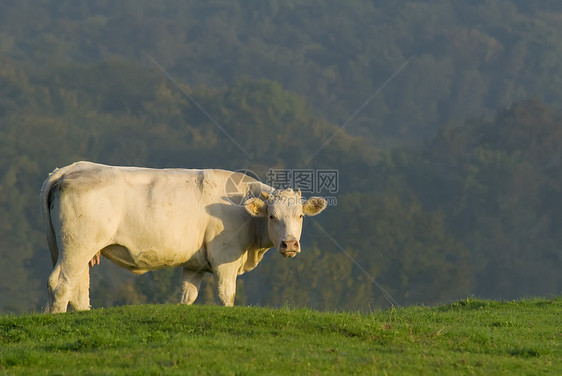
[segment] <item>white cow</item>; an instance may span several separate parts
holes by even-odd
[[[299,252],[303,215],[316,215],[326,208],[326,201],[319,197],[312,197],[303,203],[300,191],[274,189],[241,173],[221,170],[154,169],[130,167],[116,167],[86,162],[78,162],[52,172],[43,185],[41,193],[42,210],[46,226],[46,234],[54,268],[48,280],[49,299],[48,312],[65,312],[69,303],[74,310],[90,309],[89,290],[89,266],[99,261],[100,254],[136,274],[167,267],[182,267],[181,303],[190,304],[196,299],[202,278],[206,272],[214,274],[219,298],[224,305],[230,306],[234,304],[236,276],[256,267],[268,249],[275,246],[284,257],[293,257]]]

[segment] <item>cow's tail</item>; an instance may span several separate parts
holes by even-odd
[[[40,197],[42,213],[45,225],[45,229],[47,241],[51,256],[53,267],[57,263],[59,252],[56,239],[56,235],[53,226],[51,216],[51,205],[53,198],[53,191],[63,177],[65,172],[65,168],[54,170],[44,182],[41,190]]]

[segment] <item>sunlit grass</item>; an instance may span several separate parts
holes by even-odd
[[[306,309],[275,309],[251,307],[189,306],[167,305],[131,306],[55,315],[37,314],[18,316],[0,316],[0,371],[9,374],[298,374],[499,374],[562,374],[561,354],[561,298],[551,300],[539,299],[511,302],[467,300],[444,306],[400,308],[368,314],[319,312]]]

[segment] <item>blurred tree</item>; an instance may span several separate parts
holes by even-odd
[[[52,169],[83,158],[112,164],[175,167],[250,169],[264,174],[270,168],[325,168],[339,171],[338,203],[321,216],[305,222],[304,251],[296,260],[283,260],[272,250],[257,270],[240,279],[239,303],[282,305],[287,303],[326,309],[367,309],[388,304],[372,280],[376,278],[401,304],[440,302],[473,293],[488,297],[518,297],[523,295],[558,294],[561,290],[560,268],[561,172],[562,116],[559,110],[540,101],[523,101],[489,118],[474,118],[462,123],[451,121],[425,144],[383,151],[367,138],[347,134],[347,130],[314,115],[315,110],[304,97],[284,89],[285,85],[264,79],[242,79],[224,87],[194,87],[171,82],[154,70],[120,59],[84,64],[66,63],[35,69],[12,58],[0,58],[0,208],[0,251],[5,262],[0,271],[0,310],[24,311],[41,307],[46,299],[44,284],[51,267],[45,244],[37,194],[43,180]],[[427,77],[410,82],[407,96],[392,99],[406,108],[425,94],[417,88],[438,81],[435,95],[424,102],[436,120],[441,117],[439,94],[472,93],[480,96],[461,105],[472,113],[490,92],[484,88],[492,64],[485,69],[463,68],[462,80],[457,76],[455,59],[427,54],[410,64],[415,70],[428,69]],[[109,305],[136,302],[176,301],[178,271],[162,271],[130,280],[105,266],[93,272],[93,292],[98,285],[106,297],[93,294],[93,304]],[[494,47],[490,29],[472,38],[472,32],[459,41]],[[205,280],[200,302],[213,302],[212,281]],[[217,123],[252,154],[249,158],[224,136]],[[341,85],[337,62],[326,75],[334,85]],[[373,101],[375,108],[393,108],[389,96]],[[212,121],[184,93],[188,93],[212,115]],[[392,49],[388,61],[400,60]],[[531,58],[522,50],[524,67]],[[445,71],[447,78],[439,78],[436,69]],[[284,5],[270,12],[288,12]],[[516,93],[519,84],[506,82]],[[341,23],[352,34],[353,24]],[[77,19],[88,10],[75,10]],[[326,229],[338,246],[318,226]],[[368,116],[360,120],[368,125]]]

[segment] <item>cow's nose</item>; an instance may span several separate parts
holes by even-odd
[[[299,248],[299,244],[298,240],[287,240],[285,241],[281,241],[280,248],[281,251],[297,251],[298,253]]]

